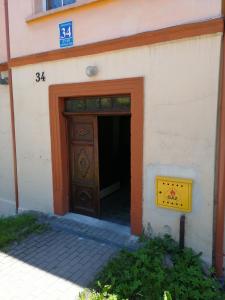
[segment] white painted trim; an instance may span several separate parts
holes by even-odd
[[[26,22],[30,22],[44,17],[47,16],[53,15],[57,13],[66,11],[72,8],[82,7],[91,3],[101,1],[99,0],[77,0],[75,3],[60,7],[53,9],[47,10],[46,7],[46,0],[42,0],[42,12],[35,13],[30,16],[26,18]]]
[[[47,11],[47,0],[42,0],[42,4],[43,12]]]
[[[100,191],[100,199],[101,199],[107,196],[120,189],[120,182],[117,182],[113,184],[112,185],[105,188]]]

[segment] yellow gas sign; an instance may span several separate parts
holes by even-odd
[[[190,179],[177,178],[169,177],[163,177],[157,176],[156,179],[156,206],[175,210],[189,212],[192,210],[192,185],[193,181]]]

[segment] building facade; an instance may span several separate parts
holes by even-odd
[[[223,4],[221,0],[174,0],[170,1],[134,0],[80,0],[74,1],[10,0],[6,1],[0,0],[0,67],[2,82],[0,90],[0,213],[8,216],[18,211],[32,210],[63,215],[70,211],[99,217],[103,208],[100,200],[129,181],[130,199],[129,213],[131,230],[134,234],[140,234],[145,229],[155,235],[169,233],[178,241],[181,211],[159,207],[156,203],[156,176],[192,180],[192,208],[186,215],[185,241],[187,246],[203,254],[203,259],[210,264],[214,261],[221,275],[221,270],[224,217],[223,176],[223,140],[221,134],[223,130]],[[9,84],[4,84],[5,77],[9,79]]]

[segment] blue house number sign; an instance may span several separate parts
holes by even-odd
[[[72,21],[67,21],[69,22],[66,22],[59,24],[60,42],[60,48],[65,48],[70,47],[74,45],[73,32],[73,25]]]

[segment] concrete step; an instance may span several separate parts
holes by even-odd
[[[105,221],[90,217],[72,213],[69,213],[64,216],[48,215],[38,215],[42,222],[46,222],[50,224],[50,226],[57,230],[69,232],[83,238],[94,240],[100,243],[109,245],[113,247],[120,248],[125,248],[129,250],[133,250],[137,249],[140,245],[138,241],[139,240],[137,236],[131,235],[129,227]]]

